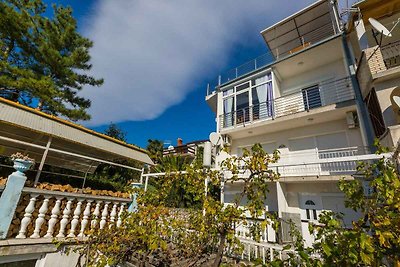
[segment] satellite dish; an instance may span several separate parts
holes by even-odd
[[[393,96],[393,100],[395,104],[396,104],[399,109],[400,107],[400,96]]]
[[[368,20],[373,28],[378,32],[388,37],[390,37],[392,36],[391,31],[390,31],[383,25],[380,22],[373,18],[369,18]]]
[[[210,132],[209,138],[210,142],[215,146],[219,146],[221,145],[223,140],[222,141],[222,137],[219,133],[213,132],[211,134]]]

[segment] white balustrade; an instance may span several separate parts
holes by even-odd
[[[61,204],[61,199],[63,198],[58,197],[56,200],[55,204],[51,212],[52,213],[51,218],[49,221],[48,228],[46,235],[43,237],[48,238],[53,238],[54,228],[58,220],[58,215],[60,214],[61,210],[60,208]]]
[[[103,229],[106,223],[106,221],[108,214],[108,206],[110,202],[105,202],[105,204],[101,215],[102,215],[100,223],[100,229]]]
[[[28,206],[26,207],[24,217],[21,222],[21,226],[19,232],[19,234],[15,237],[18,238],[26,238],[26,234],[27,228],[31,220],[32,214],[33,213],[35,209],[35,205],[36,199],[38,195],[34,194],[32,194]]]
[[[110,216],[110,228],[114,225],[116,216],[117,214],[117,210],[118,204],[116,203],[114,203]]]
[[[121,217],[123,213],[124,209],[125,203],[122,203],[118,214],[117,227],[120,227],[122,223],[122,219]]]
[[[79,222],[79,217],[81,213],[82,199],[78,199],[78,202],[76,207],[74,211],[74,214],[73,219],[71,223],[71,226],[70,231],[67,237],[75,237],[75,230]]]
[[[100,208],[102,201],[97,201],[96,204],[95,211],[94,209],[93,216],[94,216],[91,222],[91,229],[92,229],[96,228],[99,216],[100,216]]]
[[[39,214],[38,217],[35,222],[35,228],[33,234],[29,237],[32,238],[40,238],[40,231],[42,226],[45,221],[45,216],[48,209],[48,205],[49,199],[50,197],[45,195],[43,201],[43,202],[39,210]]]
[[[82,219],[80,232],[78,236],[79,237],[84,237],[84,232],[89,220],[90,212],[91,202],[93,201],[89,200],[88,200],[86,204],[86,207],[83,213],[83,219]]]
[[[70,219],[68,219],[71,212],[72,199],[68,199],[67,202],[66,206],[63,211],[63,215],[62,219],[60,223],[60,227],[59,234],[55,237],[65,237],[65,231],[67,224],[69,220]]]
[[[16,238],[22,239],[27,238],[27,233],[34,221],[33,233],[28,238],[62,238],[66,237],[68,228],[68,237],[76,237],[85,238],[85,231],[89,228],[93,230],[98,226],[101,230],[108,224],[112,227],[113,225],[119,227],[122,223],[122,214],[127,204],[131,202],[130,199],[91,195],[45,190],[33,188],[23,188],[23,194],[30,194],[29,202],[25,208],[23,217],[19,226],[19,232]],[[37,217],[33,218],[33,214],[35,214],[35,207],[37,200],[43,198],[43,202],[41,202]],[[41,231],[44,225],[48,227],[45,235],[41,237]],[[50,199],[55,199],[54,204],[50,204]],[[50,214],[50,219],[46,220],[46,214]],[[92,209],[95,204],[93,214]]]

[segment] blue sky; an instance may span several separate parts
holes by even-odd
[[[98,131],[103,131],[110,122],[117,123],[127,134],[128,142],[145,147],[148,139],[170,140],[174,146],[178,137],[182,137],[184,142],[208,138],[209,133],[215,130],[215,117],[205,101],[205,93],[207,82],[215,78],[219,73],[241,64],[268,51],[259,33],[261,30],[313,2],[312,0],[280,1],[250,0],[244,1],[216,0],[122,0],[118,1],[100,0],[95,1],[59,0],[53,2],[72,6],[81,33],[94,41],[95,45],[91,52],[93,65],[92,75],[105,78],[105,84],[100,88],[84,88],[82,95],[92,100],[92,107],[89,111],[94,118],[89,122],[83,122],[84,125]]]

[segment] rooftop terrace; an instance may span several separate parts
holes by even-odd
[[[337,7],[326,0],[320,0],[298,12],[271,26],[261,32],[261,34],[265,41],[269,51],[262,55],[239,66],[224,72],[210,82],[207,87],[207,95],[211,94],[218,88],[228,83],[243,77],[256,71],[267,67],[276,62],[295,55],[341,33],[337,11]]]

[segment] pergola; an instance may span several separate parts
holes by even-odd
[[[81,172],[86,174],[93,173],[100,163],[104,163],[138,171],[143,170],[129,166],[117,163],[115,161],[124,159],[134,160],[146,164],[152,165],[153,163],[144,149],[126,143],[89,129],[82,126],[60,118],[8,100],[0,97],[0,155],[9,156],[16,152],[26,153],[40,164],[36,173],[35,183],[37,183],[42,171],[44,164]]]

